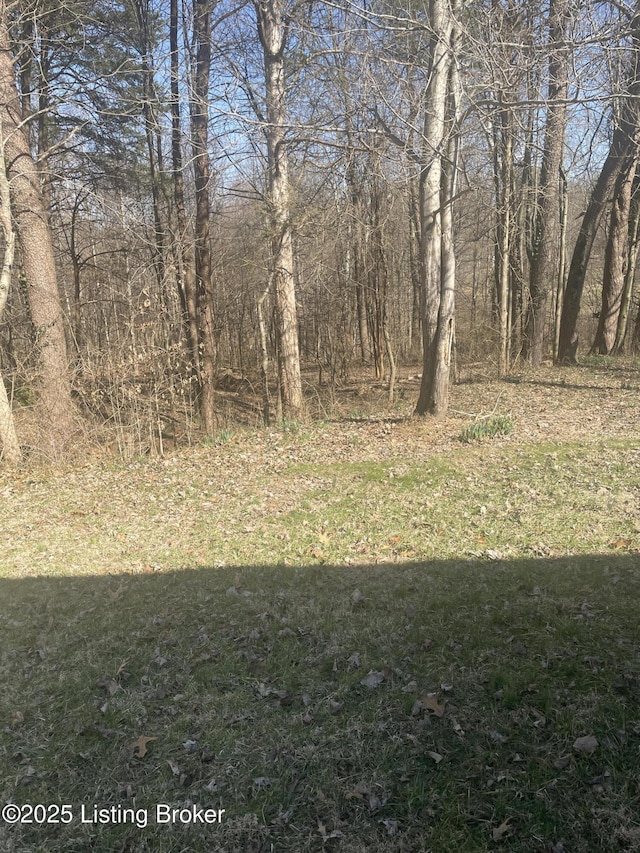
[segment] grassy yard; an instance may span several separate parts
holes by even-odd
[[[523,375],[508,382],[468,382],[453,389],[451,417],[441,422],[409,419],[416,381],[403,377],[404,402],[382,415],[375,394],[344,400],[333,418],[283,431],[222,430],[216,441],[159,459],[89,462],[81,468],[0,473],[0,804],[45,804],[56,823],[0,824],[0,849],[9,853],[223,851],[434,853],[492,850],[565,853],[611,850],[640,851],[640,379],[636,366],[596,361],[588,367]],[[475,416],[495,410],[512,421],[512,433],[465,444],[460,438]],[[178,810],[176,821],[158,824],[156,804]]]

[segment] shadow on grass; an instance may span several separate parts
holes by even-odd
[[[484,851],[499,841],[503,850],[546,851],[561,843],[566,850],[640,849],[637,819],[640,797],[640,660],[637,612],[640,589],[639,556],[610,554],[569,558],[479,562],[461,561],[353,566],[202,568],[150,575],[13,578],[0,579],[0,796],[2,803],[72,805],[70,824],[0,825],[0,849],[12,853],[74,851],[334,851]],[[188,817],[194,804],[226,811],[221,824],[208,825]],[[157,803],[185,810],[171,825],[155,823]]]

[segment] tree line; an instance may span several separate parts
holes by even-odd
[[[150,431],[161,434],[168,420],[198,421],[209,436],[220,427],[219,389],[230,374],[255,379],[261,389],[261,420],[296,421],[306,417],[305,370],[316,369],[319,382],[335,386],[358,366],[369,365],[374,376],[393,385],[398,360],[421,359],[422,376],[416,414],[446,414],[454,355],[487,360],[504,376],[519,362],[575,362],[584,339],[594,353],[613,354],[640,347],[640,308],[634,285],[640,223],[639,3],[584,0],[376,0],[372,3],[277,0],[84,0],[0,0],[0,355],[0,443],[4,460],[17,462],[22,452],[13,413],[22,402],[31,405],[51,453],[67,443],[80,416],[126,425],[143,404]]]

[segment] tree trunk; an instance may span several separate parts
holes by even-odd
[[[286,123],[284,55],[287,31],[280,0],[257,0],[255,4],[258,33],[263,50],[266,96],[266,133],[268,166],[268,208],[271,237],[271,261],[274,286],[278,348],[278,367],[283,420],[302,420],[305,413],[300,366],[297,308],[295,291],[293,242],[286,134]]]
[[[510,360],[510,307],[511,295],[510,288],[511,282],[512,208],[511,192],[513,185],[513,115],[507,110],[503,108],[500,112],[500,125],[494,128],[494,178],[497,206],[497,215],[495,257],[495,280],[498,312],[500,352],[499,357],[499,374],[504,377],[509,370]]]
[[[440,290],[437,325],[434,343],[434,355],[430,371],[428,413],[442,418],[448,412],[450,378],[455,338],[455,304],[456,262],[454,244],[453,204],[455,195],[458,155],[458,114],[459,92],[458,70],[455,60],[459,31],[457,26],[450,20],[451,51],[449,55],[446,101],[446,115],[444,148],[441,171],[440,218]]]
[[[11,277],[15,251],[15,233],[12,225],[11,212],[10,190],[4,154],[2,127],[0,122],[0,229],[2,233],[4,244],[3,261],[0,273],[0,320],[5,307],[11,282]],[[17,465],[21,459],[21,451],[14,425],[13,414],[2,375],[0,370],[0,458],[10,465]]]
[[[181,291],[181,298],[189,346],[192,368],[200,385],[200,360],[195,276],[192,249],[187,240],[187,221],[184,188],[179,82],[178,11],[178,0],[170,0],[170,49],[171,79],[170,83],[172,131],[171,138],[172,160],[172,174],[177,232],[179,273],[179,284]]]
[[[538,210],[530,274],[530,300],[525,333],[526,355],[533,366],[541,364],[544,353],[544,335],[549,288],[556,280],[559,227],[559,176],[562,165],[566,123],[566,102],[568,87],[568,55],[565,38],[568,9],[568,0],[551,0],[549,15],[549,77],[545,135],[538,203]]]
[[[26,278],[31,315],[36,333],[36,345],[41,366],[41,372],[37,389],[43,420],[47,427],[47,450],[58,453],[70,437],[74,409],[72,402],[64,330],[64,319],[58,291],[53,246],[37,168],[34,162],[21,121],[22,110],[15,83],[15,70],[10,50],[6,3],[0,0],[0,116],[15,220],[22,247],[23,266]]]
[[[625,288],[626,268],[628,261],[629,218],[631,203],[631,196],[637,161],[631,159],[619,174],[616,181],[605,258],[600,316],[592,351],[605,355],[610,354],[615,344],[619,317]]]
[[[420,170],[419,189],[420,231],[420,267],[423,361],[423,369],[420,392],[415,412],[420,415],[433,412],[432,391],[436,358],[436,341],[440,303],[441,284],[440,279],[440,220],[442,159],[446,136],[447,90],[449,78],[451,23],[448,0],[429,0],[429,19],[433,34],[431,48],[430,74],[425,97],[423,136],[423,162]]]
[[[192,139],[196,205],[195,242],[195,271],[200,351],[201,379],[201,413],[205,431],[208,436],[214,435],[216,427],[214,388],[215,384],[216,350],[214,326],[210,236],[210,165],[208,147],[208,105],[211,51],[211,14],[208,0],[194,0],[193,38],[195,50],[195,74],[191,112]]]
[[[615,340],[612,354],[619,355],[623,353],[627,334],[629,314],[634,286],[636,268],[637,268],[638,247],[640,235],[640,200],[638,196],[640,185],[640,177],[637,167],[632,191],[631,210],[629,220],[628,249],[627,267],[625,273],[625,284]]]
[[[633,60],[629,80],[629,87],[622,110],[622,116],[614,131],[611,147],[593,191],[578,234],[569,270],[561,319],[558,352],[558,363],[576,363],[579,342],[577,327],[587,268],[596,234],[617,178],[630,160],[635,158],[635,152],[640,142],[640,135],[638,99],[640,95],[640,3],[636,3],[636,15],[629,21],[633,44]]]

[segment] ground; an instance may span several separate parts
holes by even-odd
[[[70,823],[0,825],[0,846],[8,851],[316,851],[541,851],[640,850],[640,665],[637,606],[640,583],[640,375],[635,362],[594,359],[578,368],[543,368],[495,382],[467,370],[452,391],[450,416],[442,421],[409,417],[419,384],[414,372],[401,371],[398,402],[388,407],[383,387],[351,384],[322,402],[322,419],[272,430],[227,426],[207,444],[133,461],[90,460],[83,467],[30,465],[16,473],[1,472],[0,643],[0,801],[72,807]],[[510,416],[511,433],[468,443],[459,439],[466,426],[491,413]],[[185,810],[171,826],[153,820],[158,802]],[[226,809],[220,824],[206,825],[189,815],[201,808]],[[106,820],[90,822],[95,804]]]

